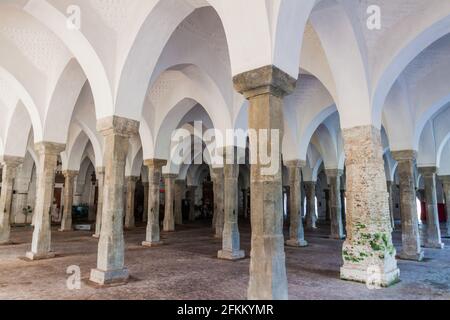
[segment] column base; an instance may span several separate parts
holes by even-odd
[[[127,284],[129,277],[129,273],[128,269],[124,268],[124,269],[117,270],[105,271],[97,269],[92,269],[89,281],[101,286]]]
[[[56,257],[56,255],[54,252],[50,252],[45,254],[39,254],[32,252],[27,252],[26,254],[26,258],[31,261],[35,261],[42,260],[51,259]]]
[[[341,267],[340,279],[347,281],[351,281],[369,284],[375,284],[369,282],[377,282],[376,284],[382,287],[386,288],[395,284],[400,281],[400,270],[397,268],[393,270],[382,272],[380,269],[380,272],[369,272],[369,270],[363,270],[359,268],[354,268],[347,266]]]
[[[240,260],[245,258],[245,252],[241,250],[230,252],[232,251],[220,250],[218,253],[218,258],[224,260],[229,260],[233,261]]]
[[[142,246],[151,248],[152,247],[158,247],[163,245],[165,244],[161,241],[155,242],[150,242],[144,241],[143,243],[142,241]]]
[[[424,248],[435,249],[444,249],[445,246],[444,243],[435,243],[425,242],[423,245]]]
[[[421,262],[424,258],[424,253],[422,250],[420,253],[412,254],[407,253],[403,252],[398,255],[398,258],[402,260],[415,261]]]
[[[97,239],[101,238],[100,237],[100,235],[96,234],[95,234],[91,236],[94,238]]]
[[[292,239],[291,240],[287,240],[285,243],[286,246],[291,247],[306,247],[308,246],[308,242],[304,240]]]
[[[338,240],[345,240],[346,238],[346,236],[344,235],[341,236],[337,235],[331,235],[330,234],[329,239]]]
[[[58,229],[58,232],[72,232],[73,231],[72,227],[71,229]]]

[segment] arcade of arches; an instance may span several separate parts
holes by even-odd
[[[0,206],[0,298],[124,298],[174,299],[414,298],[450,298],[449,238],[450,226],[450,1],[437,0],[362,1],[316,0],[126,0],[5,0],[0,3],[0,151],[2,168]],[[218,147],[218,136],[209,139],[198,131],[207,132],[277,130],[279,148],[259,143],[259,148],[268,150],[283,164],[269,174],[261,174],[268,164],[258,157],[250,164],[250,151],[255,143],[251,137]],[[67,266],[80,266],[83,280],[80,290],[66,289]],[[225,156],[232,150],[247,152],[242,164],[213,165],[211,159]],[[381,21],[380,29],[367,27],[369,5],[379,6]],[[173,160],[181,146],[191,151],[181,164]],[[189,133],[181,141],[170,139],[177,129]]]

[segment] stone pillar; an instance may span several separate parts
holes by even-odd
[[[174,208],[174,198],[175,180],[178,175],[174,174],[164,174],[165,184],[165,212],[163,224],[163,232],[171,232],[175,231]]]
[[[288,294],[284,247],[283,222],[282,169],[280,149],[284,126],[283,109],[283,97],[293,91],[295,87],[296,80],[274,66],[266,66],[235,76],[233,80],[237,91],[244,94],[250,103],[249,112],[249,129],[254,130],[259,134],[260,130],[267,130],[267,149],[268,153],[276,152],[275,158],[278,163],[272,163],[268,166],[263,164],[260,157],[252,158],[251,175],[251,216],[252,234],[250,272],[248,299],[288,299]],[[257,150],[262,150],[257,147],[260,141],[254,141],[255,136],[250,138],[250,145]],[[272,150],[271,140],[277,139],[275,146],[278,150]]]
[[[400,193],[400,201],[402,236],[402,251],[399,257],[406,260],[422,261],[424,254],[423,250],[421,248],[418,216],[417,209],[415,185],[415,179],[414,168],[417,154],[416,151],[408,150],[404,151],[400,151],[392,152],[392,156],[398,163],[397,171],[398,170]]]
[[[329,193],[330,201],[330,208],[331,230],[331,238],[340,240],[345,238],[343,224],[342,216],[341,199],[341,188],[340,184],[341,180],[341,176],[343,175],[343,170],[333,169],[331,170],[326,170],[326,174],[329,181],[329,185],[330,189]]]
[[[317,228],[316,224],[317,220],[316,211],[316,182],[312,181],[308,181],[304,182],[306,197],[307,204],[306,205],[306,227],[308,230],[312,230]]]
[[[446,232],[445,236],[446,238],[450,238],[450,176],[441,176],[440,179],[442,181],[443,185],[443,189],[445,197],[447,221],[446,224]]]
[[[190,207],[189,210],[189,221],[193,222],[194,220],[195,222],[195,208],[196,194],[197,186],[188,186],[189,198]]]
[[[223,171],[224,173],[224,222],[222,242],[222,249],[218,253],[218,259],[235,260],[243,259],[245,255],[244,251],[240,250],[240,236],[238,226],[238,190],[239,164],[226,164]]]
[[[103,207],[104,185],[105,169],[104,167],[100,167],[96,169],[96,175],[98,187],[97,213],[96,214],[95,234],[93,236],[94,238],[98,238],[100,237],[101,229],[102,217]]]
[[[23,158],[17,157],[7,156],[3,156],[2,181],[1,185],[0,206],[0,245],[8,244],[10,241],[10,231],[11,227],[10,224],[12,201],[13,194],[14,178],[16,175],[17,167],[23,162]]]
[[[343,136],[346,159],[346,186],[347,206],[346,210],[347,238],[343,247],[343,254],[344,264],[341,270],[341,279],[367,283],[372,285],[376,284],[385,287],[398,282],[400,274],[395,257],[396,251],[392,243],[391,228],[387,190],[380,130],[372,126],[362,126],[343,130]]]
[[[394,189],[393,191],[394,186],[394,182],[392,181],[387,181],[387,188],[389,196],[389,207],[391,222],[392,229],[395,230],[395,226],[394,209]]]
[[[63,173],[65,178],[64,191],[64,207],[63,214],[61,222],[61,227],[59,231],[64,232],[72,230],[72,208],[73,204],[74,186],[74,181],[79,172],[75,171],[64,171]]]
[[[144,194],[144,200],[143,217],[143,222],[147,222],[148,217],[148,213],[149,195],[149,183],[147,182],[143,182]]]
[[[135,227],[135,215],[134,211],[135,203],[135,196],[136,184],[139,178],[131,176],[126,178],[127,183],[126,202],[125,228],[128,229],[134,229]]]
[[[242,189],[243,195],[243,202],[244,218],[247,219],[248,217],[248,203],[247,205],[248,190],[246,189]]]
[[[174,204],[174,212],[175,224],[178,225],[182,225],[183,223],[182,208],[182,204],[185,186],[185,181],[183,180],[176,180],[175,182],[175,186],[174,193],[175,191],[174,199],[175,203]]]
[[[89,210],[88,216],[88,220],[90,221],[94,221],[96,217],[95,198],[96,186],[96,182],[94,182],[90,181],[91,185],[90,184],[89,201],[89,206],[88,210]]]
[[[139,128],[139,122],[124,118],[114,116],[97,121],[97,129],[104,137],[104,154],[105,174],[103,190],[103,207],[101,229],[98,248],[97,267],[91,271],[90,280],[98,284],[103,285],[114,283],[121,283],[127,281],[129,274],[127,269],[124,264],[124,247],[123,226],[124,208],[123,187],[125,183],[125,172],[126,158],[128,151],[130,137],[138,134]]]
[[[215,226],[214,224],[215,232],[215,238],[221,239],[223,235],[224,219],[224,168],[215,168],[211,170],[212,174],[213,187],[214,199],[214,206]]]
[[[307,241],[305,241],[304,233],[303,222],[301,214],[301,199],[302,195],[301,186],[301,168],[304,164],[304,161],[296,160],[286,162],[289,174],[289,188],[290,192],[289,201],[290,223],[289,236],[289,240],[285,241],[287,246],[296,247],[304,247],[308,245]]]
[[[22,170],[20,165],[17,169],[17,174],[14,180],[14,188],[12,204],[11,215],[11,219],[13,223],[20,224],[25,224],[29,221],[28,202],[28,195],[31,181],[29,177],[24,177],[21,172]]]
[[[37,183],[34,228],[31,251],[26,253],[26,257],[31,260],[37,260],[51,258],[55,256],[51,251],[51,210],[53,202],[55,173],[57,164],[58,155],[65,149],[64,145],[47,142],[42,142],[35,145],[35,149],[39,159],[39,164],[37,167]]]
[[[436,186],[436,177],[437,167],[422,167],[418,169],[424,180],[427,213],[426,230],[426,235],[425,240],[424,247],[430,248],[444,249],[444,244],[441,239],[441,235],[439,218],[438,211],[437,201]]]
[[[160,187],[162,171],[162,167],[166,165],[167,161],[163,160],[155,159],[150,159],[152,160],[147,160],[143,163],[148,167],[149,183],[147,221],[146,240],[141,245],[148,247],[152,247],[162,245],[160,238]]]

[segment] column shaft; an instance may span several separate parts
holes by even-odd
[[[39,157],[39,164],[37,170],[36,202],[35,211],[34,229],[31,250],[26,255],[28,259],[35,260],[50,258],[54,257],[54,253],[51,252],[51,208],[53,203],[54,189],[54,182],[58,156],[60,152],[64,151],[65,146],[58,144],[43,142],[35,145],[35,149]]]
[[[367,283],[373,285],[388,286],[398,281],[400,273],[395,259],[396,251],[392,243],[391,226],[382,147],[380,130],[372,126],[362,126],[343,130],[346,160],[346,184],[347,206],[346,210],[347,238],[343,247],[343,253],[344,265],[341,269],[341,279]]]
[[[221,239],[223,235],[224,221],[224,168],[214,168],[212,170],[212,174],[214,198],[214,212],[215,220],[214,218],[215,226],[215,238]]]
[[[169,174],[164,175],[165,183],[165,212],[163,224],[163,231],[167,232],[171,232],[175,231],[174,208],[174,198],[175,180],[178,175]]]
[[[96,216],[95,233],[93,236],[94,238],[98,238],[100,237],[101,229],[102,218],[103,206],[104,186],[105,168],[101,167],[96,169],[96,175],[98,187],[98,192],[97,209]]]
[[[144,200],[143,217],[143,222],[147,222],[148,217],[148,213],[149,195],[149,184],[148,182],[144,182],[143,184],[144,190]]]
[[[190,204],[189,213],[189,221],[193,222],[194,220],[195,222],[195,208],[196,194],[197,186],[188,186],[189,194],[189,206]]]
[[[301,188],[301,167],[304,163],[298,160],[286,162],[289,172],[289,188],[290,192],[289,203],[290,221],[289,236],[289,240],[285,241],[287,246],[296,247],[304,247],[308,244],[305,240],[304,233],[303,222],[301,214],[301,199],[302,195]]]
[[[345,239],[343,224],[342,216],[341,193],[341,177],[343,173],[342,170],[326,170],[326,173],[329,180],[330,194],[329,192],[330,200],[330,208],[331,230],[331,238],[336,239]]]
[[[315,229],[317,228],[316,203],[316,182],[312,181],[305,181],[307,182],[304,182],[307,204],[306,202],[306,228],[310,230]]]
[[[113,283],[120,283],[128,280],[129,274],[124,263],[124,252],[125,246],[123,234],[124,201],[123,192],[123,187],[125,183],[125,167],[129,144],[130,137],[137,134],[139,129],[139,122],[132,120],[113,116],[98,121],[97,127],[98,131],[104,136],[104,154],[105,174],[103,190],[103,210],[100,237],[98,247],[97,268],[91,271],[90,280],[101,285]]]
[[[449,238],[450,236],[450,176],[442,176],[444,177],[440,177],[442,182],[443,182],[443,188],[445,197],[446,209],[446,216],[447,220],[446,225],[446,232],[445,237]]]
[[[73,204],[74,184],[75,177],[78,175],[78,171],[64,171],[63,173],[65,177],[64,192],[64,207],[60,231],[64,232],[72,230],[72,208]]]
[[[185,181],[183,180],[176,180],[175,182],[174,209],[175,225],[182,225],[183,223],[182,208],[182,204],[185,186]]]
[[[416,155],[416,151],[402,151],[392,152],[392,156],[398,163],[397,171],[398,170],[400,193],[400,202],[402,234],[402,253],[399,255],[401,259],[409,260],[422,261],[424,254],[421,245],[419,229],[419,225],[416,200],[415,179],[414,170]]]
[[[126,178],[127,183],[126,204],[125,226],[126,229],[131,229],[135,228],[135,215],[134,211],[135,203],[135,196],[136,184],[139,178],[130,176]]]
[[[283,222],[282,168],[281,161],[281,140],[283,136],[284,123],[283,116],[283,97],[294,90],[296,80],[274,66],[267,66],[235,76],[233,80],[237,91],[243,93],[250,103],[249,112],[249,129],[254,133],[250,138],[250,147],[253,152],[251,159],[251,208],[252,242],[248,299],[288,299],[288,294],[284,247]],[[264,163],[263,149],[272,156],[273,161],[268,165]],[[262,143],[267,144],[261,149]]]

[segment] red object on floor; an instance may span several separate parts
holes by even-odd
[[[445,204],[438,204],[438,208],[439,218],[440,223],[442,223],[446,222],[446,215],[445,208]],[[421,216],[421,220],[425,222],[427,219],[426,220],[427,214],[427,207],[425,202],[422,202],[421,205],[422,211]]]

